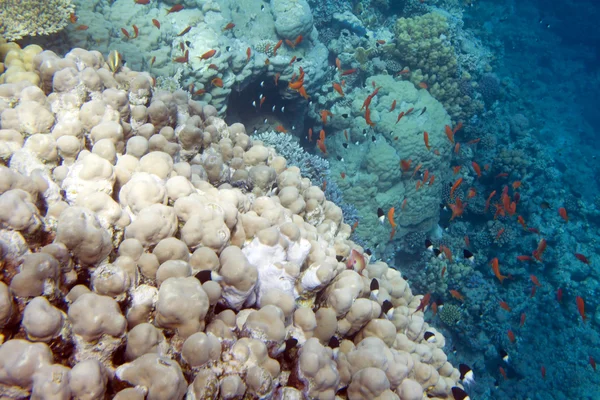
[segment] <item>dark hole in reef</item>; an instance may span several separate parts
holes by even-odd
[[[278,126],[282,126],[288,133],[297,134],[302,130],[306,102],[301,99],[295,98],[285,99],[280,94],[280,90],[286,90],[287,82],[281,80],[276,87],[273,77],[267,77],[251,83],[245,88],[239,92],[233,91],[229,98],[226,121],[230,125],[237,122],[244,124],[249,135],[272,130],[276,131]],[[261,106],[261,94],[265,100]]]

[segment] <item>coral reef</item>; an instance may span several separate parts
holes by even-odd
[[[0,394],[14,398],[74,398],[157,399],[306,398],[310,399],[447,398],[461,376],[444,355],[445,337],[425,322],[423,310],[416,311],[423,297],[414,295],[400,272],[381,262],[370,262],[370,256],[349,239],[351,231],[340,208],[273,149],[248,136],[242,123],[226,124],[215,107],[194,101],[183,91],[168,92],[153,89],[151,76],[118,66],[113,73],[100,52],[74,49],[63,57],[37,47],[21,49],[13,44],[3,60],[7,67],[0,90],[0,147],[5,165],[0,168],[0,204],[12,207],[14,215],[1,215],[0,244],[3,278],[0,288],[0,324],[4,341],[0,348]],[[35,79],[15,82],[14,74],[24,58]]]
[[[49,35],[61,31],[69,22],[69,18],[75,10],[75,6],[71,0],[5,0],[0,3],[0,36],[7,40],[17,40],[27,36]]]

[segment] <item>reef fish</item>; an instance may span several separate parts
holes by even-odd
[[[350,256],[347,260],[346,265],[347,269],[352,269],[360,273],[366,266],[366,262],[363,254],[362,254],[358,251],[356,249],[352,249]]]
[[[503,276],[500,272],[499,267],[499,263],[498,258],[493,258],[490,263],[492,267],[494,274],[501,283],[502,284],[504,279],[508,278],[506,277],[508,276]]]
[[[167,11],[167,15],[171,13],[178,12],[184,9],[184,6],[180,4],[177,4],[173,6],[168,10]]]
[[[217,50],[213,49],[212,49],[199,56],[200,59],[205,60],[206,60],[212,57],[216,54]]]
[[[425,309],[429,304],[431,297],[431,293],[426,293],[428,294],[424,295],[420,302],[419,306],[417,308],[414,312],[413,314],[419,311],[425,311]]]
[[[587,257],[582,254],[578,253],[576,253],[574,254],[577,259],[582,262],[589,265],[590,263],[590,262]]]
[[[584,323],[586,322],[587,317],[585,314],[585,303],[583,298],[579,296],[577,296],[576,299],[577,307],[580,315]]]

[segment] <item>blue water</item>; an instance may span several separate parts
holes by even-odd
[[[371,250],[374,256],[400,268],[415,292],[431,293],[434,301],[460,305],[462,316],[459,325],[447,326],[429,310],[426,320],[447,335],[447,353],[452,364],[468,363],[475,371],[475,383],[467,388],[472,399],[600,399],[600,378],[590,365],[590,357],[600,361],[600,310],[596,311],[600,296],[600,140],[600,57],[600,3],[591,1],[455,0],[346,1],[309,1],[322,44],[340,37],[342,30],[361,38],[369,31],[392,32],[397,17],[417,17],[431,11],[450,16],[459,34],[477,39],[481,46],[463,50],[475,59],[486,58],[489,68],[477,66],[472,80],[489,85],[489,92],[479,94],[482,108],[452,120],[453,126],[461,120],[466,128],[455,136],[463,142],[485,137],[488,143],[453,158],[450,166],[460,163],[472,178],[471,162],[491,166],[474,185],[478,193],[462,216],[451,221],[449,211],[442,209],[438,219],[442,234],[434,236],[430,225],[388,241],[389,231],[381,229],[375,215],[377,209],[395,207],[398,216],[402,200],[383,201],[364,174],[364,163],[346,167],[383,133],[376,130],[354,137],[364,148],[342,150],[343,129],[328,135],[329,162],[318,168],[303,167],[319,185],[330,179],[327,195],[345,208],[350,223],[360,222],[353,239]],[[145,53],[137,53],[135,46],[119,37],[119,28],[146,16],[139,14],[114,26],[107,15],[105,22],[112,33],[108,39],[87,36],[72,29],[50,38],[25,39],[23,43],[39,43],[62,54],[76,45],[107,52],[114,48],[123,52],[129,67],[164,75],[175,72],[159,65],[152,71]],[[295,115],[281,121],[312,156],[323,157],[304,133],[312,126],[317,136],[320,126],[319,108],[296,96],[287,96],[284,103]],[[258,82],[274,80],[266,73],[243,85],[231,98],[228,122],[243,121],[250,133],[255,125],[264,132],[244,86],[259,91]],[[439,261],[424,249],[424,238],[431,237],[436,247],[444,243],[454,253],[455,262],[443,261],[448,270],[443,281],[436,272],[434,282],[426,271],[441,269]],[[336,57],[343,59],[345,69],[356,66],[352,53],[331,54],[307,68],[309,76],[315,76],[314,68],[334,68]],[[493,216],[505,185],[512,200],[519,193],[516,215]],[[369,191],[373,204],[367,213],[358,211],[350,190]],[[347,11],[360,16],[356,25],[346,21],[338,26],[330,22],[334,12]],[[349,76],[346,91],[371,89],[365,73],[355,80]],[[516,261],[519,255],[531,256],[543,238],[548,245],[540,260]],[[500,273],[509,277],[501,283],[494,275],[488,262],[496,257],[500,260]],[[465,236],[469,236],[474,265],[462,260]],[[513,162],[510,170],[500,168],[503,151],[514,155]],[[446,170],[439,178],[446,187],[455,182],[452,171]],[[575,301],[578,296],[584,300],[587,320],[584,324]],[[338,178],[341,171],[357,177],[350,187]],[[497,191],[489,212],[481,212],[488,194]],[[461,303],[450,295],[451,288],[466,297]],[[311,97],[317,97],[320,85],[307,88]],[[568,223],[558,213],[561,206],[568,212]],[[270,85],[269,101],[280,90]],[[589,265],[576,258],[575,253],[584,254]],[[189,75],[180,81],[183,88],[191,82]],[[500,307],[501,300],[510,305],[510,312]],[[501,351],[509,353],[509,362],[502,360]],[[516,180],[522,182],[518,190],[511,187]],[[513,344],[509,339],[509,329],[516,336]],[[322,83],[331,92],[331,80]],[[532,274],[540,282],[539,288],[533,283]],[[248,114],[239,110],[245,106],[252,111]],[[439,207],[449,207],[445,197]],[[560,303],[557,298],[558,289],[563,290]],[[364,94],[353,95],[362,103]],[[521,215],[526,227],[516,220]],[[177,33],[185,27],[172,27]],[[452,272],[462,267],[462,274]]]

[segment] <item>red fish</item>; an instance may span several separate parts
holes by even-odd
[[[509,329],[507,332],[507,335],[511,343],[514,343],[516,339],[515,334],[512,332],[513,331]]]
[[[389,222],[392,227],[393,228],[395,229],[397,225],[396,224],[394,221],[394,217],[395,209],[394,207],[391,207],[389,210],[387,215],[388,219]]]
[[[559,288],[556,293],[556,298],[559,303],[562,303],[563,292],[562,288]]]
[[[493,271],[498,280],[502,283],[501,284],[504,282],[502,281],[508,277],[506,276],[501,275],[499,268],[499,263],[498,258],[493,258],[490,263],[492,266]]]
[[[587,317],[585,314],[585,303],[583,298],[579,296],[576,297],[577,306],[579,313],[584,323],[586,322]]]
[[[75,15],[77,14],[71,13],[69,18],[70,22],[74,24],[75,23],[78,21],[78,17]]]
[[[421,82],[417,85],[421,88],[427,90],[428,88],[428,86],[426,82]]]
[[[533,275],[530,275],[530,278],[531,280],[534,284],[535,285],[539,287],[541,287],[541,285],[538,279],[535,275],[531,274]]]
[[[224,87],[223,86],[223,82],[221,78],[215,77],[217,78],[215,78],[211,80],[211,84],[220,88]]]
[[[589,356],[589,363],[592,367],[594,371],[595,373],[596,371],[596,363],[593,357],[591,356]]]
[[[247,59],[247,61],[248,63],[251,57],[252,51],[251,53],[251,49],[249,46],[246,51]]]
[[[405,172],[406,172],[410,169],[412,161],[413,160],[404,160],[404,159],[400,161],[401,167],[401,169]]]
[[[429,151],[431,147],[429,144],[429,136],[427,131],[424,131],[424,142],[427,149]]]
[[[560,207],[558,210],[559,214],[564,221],[567,222],[569,221],[569,218],[566,209],[564,207]]]
[[[457,198],[455,204],[449,204],[449,206],[452,211],[452,215],[450,220],[451,222],[454,218],[459,217],[462,215],[467,204],[462,202],[460,198]]]
[[[547,245],[546,240],[542,238],[539,242],[538,245],[537,249],[533,251],[533,255],[536,260],[541,261],[542,261],[541,258],[543,254],[546,249]]]
[[[159,21],[156,19],[152,19],[152,21],[153,25],[159,29],[160,29],[161,25]]]
[[[345,76],[350,75],[356,72],[358,70],[356,69],[349,69],[351,70],[346,70],[341,73],[341,76]]]
[[[521,314],[520,323],[520,327],[524,327],[523,326],[526,320],[526,314],[524,313]]]
[[[396,123],[396,125],[405,114],[403,111],[399,113]]]
[[[504,301],[500,301],[500,303],[499,303],[501,307],[502,308],[507,311],[511,311],[511,307]]]
[[[485,207],[484,212],[487,212],[489,208],[491,199],[495,196],[496,192],[495,189],[489,196],[486,201],[486,203]]]
[[[335,82],[332,83],[332,84],[335,91],[339,93],[342,97],[344,97],[344,93],[342,88],[341,85]]]
[[[441,274],[441,278],[443,279],[445,273],[447,268],[445,265],[442,269]]]
[[[513,190],[517,190],[521,185],[521,181],[516,181],[512,183]]]
[[[504,379],[504,380],[508,380],[507,375],[503,367],[501,365],[499,368],[499,372],[500,372]]]
[[[184,56],[178,57],[172,60],[175,62],[182,63],[187,63],[189,60],[189,50],[186,50],[184,54]]]
[[[460,186],[463,181],[463,179],[464,178],[460,177],[454,183],[451,188],[450,194],[450,198],[453,199],[455,190]]]
[[[523,229],[527,229],[527,226],[525,222],[523,217],[520,214],[517,219],[518,223],[522,225],[523,227]]]
[[[479,165],[474,161],[472,162],[472,166],[477,175],[478,178],[482,177],[481,176],[481,170]]]
[[[167,15],[171,13],[178,12],[184,9],[184,6],[180,4],[177,4],[173,6],[167,11]]]
[[[394,100],[391,106],[389,111],[391,112],[392,111],[395,109],[397,103],[396,100]]]
[[[530,297],[531,298],[533,298],[535,296],[537,288],[537,286],[533,285],[535,286],[532,286]]]
[[[413,314],[419,311],[425,311],[425,306],[426,308],[429,304],[431,297],[431,293],[426,293],[428,294],[424,295],[420,302],[420,304],[417,309],[413,312]]]
[[[273,51],[273,55],[275,56],[277,55],[277,51],[281,46],[283,42],[283,40],[279,40],[277,44],[274,46]]]
[[[446,125],[445,126],[445,132],[450,142],[454,144],[454,134],[450,126]]]
[[[216,54],[217,51],[214,49],[213,49],[206,52],[200,56],[199,57],[200,59],[205,60],[206,60],[212,57]]]
[[[278,82],[280,75],[280,73],[276,73],[274,77],[275,86],[278,86]]]
[[[145,5],[149,4],[150,0],[135,0],[135,2],[136,4]]]
[[[451,290],[449,291],[452,297],[462,302],[464,302],[465,298],[459,291],[455,290]]]
[[[460,143],[458,142],[455,144],[454,151],[455,154],[459,154],[460,148]]]
[[[233,29],[235,26],[236,25],[232,22],[230,22],[221,30],[224,31],[225,31]]]
[[[434,302],[432,304],[432,313],[434,317],[437,314],[438,308],[437,304],[438,303]]]
[[[125,28],[121,28],[121,31],[126,38],[129,39],[130,37],[129,33],[128,32]]]
[[[313,132],[312,128],[309,128],[308,133],[308,138],[309,142],[312,142],[312,136]]]
[[[80,25],[75,28],[75,29],[79,31],[84,31],[88,29],[89,27],[86,25]]]
[[[520,261],[529,261],[533,258],[531,256],[525,255],[519,255],[518,257],[517,255],[517,260]]]
[[[178,34],[175,36],[179,37],[184,35],[190,31],[192,27],[190,26],[187,27]]]
[[[287,130],[281,125],[279,125],[274,129],[278,132],[283,133],[287,133]]]
[[[590,262],[587,258],[587,257],[582,254],[578,253],[574,253],[575,257],[582,262],[589,265],[590,263]]]

